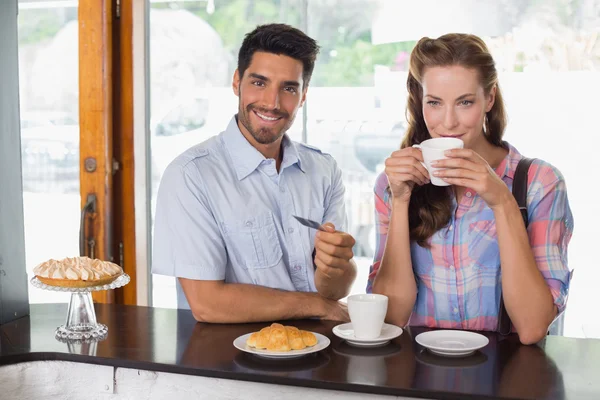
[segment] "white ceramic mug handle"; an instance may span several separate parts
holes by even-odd
[[[417,148],[422,149],[421,145],[419,144],[415,144],[411,146],[414,148]],[[427,170],[428,170],[425,164],[426,163],[421,162],[422,166]]]

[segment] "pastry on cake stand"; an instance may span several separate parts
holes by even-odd
[[[55,332],[56,339],[63,341],[98,341],[106,338],[108,331],[107,326],[97,322],[91,294],[95,291],[112,290],[123,286],[130,282],[130,277],[116,264],[86,257],[74,257],[61,260],[49,260],[37,266],[33,271],[35,275],[30,281],[34,287],[45,290],[72,293],[68,308],[66,323],[58,327]]]

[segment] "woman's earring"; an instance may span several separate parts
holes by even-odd
[[[484,135],[488,135],[489,127],[489,122],[488,115],[486,112],[483,127],[483,131]]]

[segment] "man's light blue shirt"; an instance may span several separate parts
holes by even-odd
[[[282,142],[283,158],[278,174],[275,159],[267,159],[247,141],[240,131],[234,116],[225,131],[188,150],[175,159],[167,168],[162,178],[158,193],[154,226],[153,273],[196,280],[224,280],[228,283],[252,284],[290,291],[316,292],[312,255],[316,231],[300,225],[291,215],[309,218],[322,223],[331,222],[340,232],[347,229],[342,172],[333,158],[317,149],[292,141],[285,135]],[[177,281],[178,308],[190,308]]]

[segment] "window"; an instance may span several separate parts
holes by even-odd
[[[176,131],[194,132],[190,140],[176,139],[187,133],[165,136],[174,144],[156,147],[160,136],[153,136],[153,160],[177,142],[183,147],[200,142],[224,129],[238,106],[229,86],[238,50],[244,34],[260,23],[285,22],[302,29],[319,42],[321,50],[303,111],[289,133],[295,140],[304,140],[332,154],[343,170],[350,232],[357,240],[355,251],[359,273],[353,292],[363,292],[374,249],[373,185],[386,157],[399,146],[406,127],[405,112],[407,64],[410,53],[417,40],[424,36],[436,37],[447,32],[472,32],[484,38],[496,60],[509,117],[505,138],[525,155],[544,159],[559,168],[566,178],[571,206],[575,220],[575,232],[569,248],[569,267],[575,270],[565,322],[565,336],[600,336],[600,322],[588,320],[599,300],[593,285],[600,278],[593,251],[595,233],[600,222],[589,187],[589,179],[580,171],[594,171],[594,152],[599,143],[595,119],[597,104],[593,96],[600,91],[600,43],[596,40],[600,24],[600,2],[593,0],[577,2],[545,2],[510,0],[492,4],[467,0],[406,2],[393,0],[216,0],[179,2],[153,1],[151,13],[151,36],[152,116],[158,115],[164,101],[177,98],[184,93],[192,98],[200,95],[208,101],[206,120],[200,129],[187,129],[185,121],[175,123]],[[175,306],[174,279],[154,276],[154,306]],[[174,156],[184,150],[177,148],[159,164],[158,177]],[[436,6],[441,17],[428,17]]]
[[[79,254],[78,242],[80,198],[79,191],[78,60],[78,41],[77,2],[49,2],[20,0],[18,21],[21,133],[24,212],[27,272],[30,279],[34,266],[48,259],[70,257]],[[30,303],[57,302],[69,302],[68,294],[41,290],[29,285]]]

